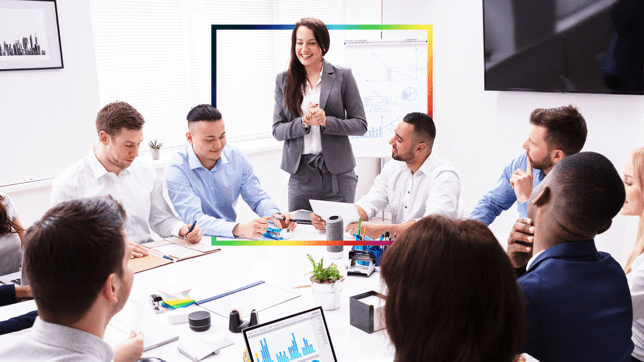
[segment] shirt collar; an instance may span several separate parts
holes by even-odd
[[[325,61],[323,57],[322,60],[322,65],[318,80],[314,87],[321,83],[322,81],[322,77],[324,72],[325,66]],[[307,85],[309,86],[309,90],[311,88],[307,78]]]
[[[88,157],[89,164],[96,179],[98,179],[104,175],[108,173],[108,172],[105,168],[96,157],[95,151],[97,147],[95,145],[90,151]]]
[[[92,355],[101,361],[112,361],[114,354],[112,347],[96,335],[77,329],[58,324],[46,322],[39,317],[37,317],[30,332],[32,338],[48,345],[55,346],[74,351],[80,354]]]
[[[435,153],[433,151],[419,168],[416,172],[421,172],[426,175],[430,175],[432,170],[434,166],[437,161],[437,157]]]
[[[90,166],[95,177],[97,179],[109,173],[101,163],[96,156],[95,152],[98,146],[94,146],[90,151],[88,158]],[[118,176],[131,172],[129,167],[121,170]],[[129,166],[132,167],[132,165]]]
[[[191,170],[199,168],[207,169],[204,167],[194,151],[192,145],[187,145],[186,149],[188,156],[188,162]],[[226,155],[227,147],[226,145],[222,150],[221,157],[211,171],[215,171],[219,168],[221,164],[226,164],[229,162]]]
[[[546,250],[543,250],[541,251],[535,255],[532,256],[528,262],[526,268],[526,270],[528,270],[535,259]]]
[[[536,268],[539,263],[544,260],[550,258],[565,257],[578,257],[596,254],[598,252],[593,239],[584,241],[577,241],[558,244],[551,247],[541,252],[531,259],[532,263],[527,266],[526,271],[528,272],[532,269]]]

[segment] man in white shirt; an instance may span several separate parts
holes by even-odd
[[[144,346],[142,333],[133,334],[114,349],[102,339],[106,328],[112,317],[122,309],[128,299],[133,282],[133,271],[129,265],[131,251],[124,235],[125,212],[118,202],[108,198],[89,198],[60,203],[51,209],[27,231],[24,241],[24,266],[38,310],[39,315],[31,329],[26,333],[4,335],[0,344],[0,360],[10,362],[67,360],[82,361],[134,361],[141,357]]]
[[[436,131],[433,120],[427,114],[413,112],[406,115],[396,128],[394,137],[388,142],[392,147],[392,157],[395,161],[388,162],[375,180],[371,190],[355,204],[362,220],[368,221],[389,204],[392,216],[392,224],[378,224],[363,222],[359,232],[357,223],[348,224],[345,231],[363,234],[366,227],[366,235],[372,238],[379,238],[385,231],[389,231],[390,235],[400,234],[418,220],[428,215],[439,214],[454,218],[458,214],[460,192],[460,181],[455,169],[449,162],[440,158],[432,152]],[[319,216],[312,214],[313,225],[318,229],[325,228],[326,224]]]
[[[189,232],[191,225],[186,225],[175,217],[163,195],[163,186],[152,166],[135,160],[138,155],[140,143],[144,140],[142,129],[145,122],[141,114],[128,103],[118,101],[102,107],[97,116],[96,125],[100,143],[93,148],[85,158],[81,159],[55,178],[53,182],[51,200],[52,206],[64,201],[87,197],[110,195],[122,204],[128,216],[125,227],[128,239],[136,244],[152,241],[150,228],[161,237],[175,236],[186,237],[189,242],[196,243],[202,239],[202,230],[197,224],[193,231]],[[145,251],[134,247],[135,256],[140,256]]]

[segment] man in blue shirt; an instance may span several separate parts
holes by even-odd
[[[583,152],[566,158],[557,164],[530,196],[527,207],[528,219],[519,219],[513,227],[508,243],[507,253],[514,267],[527,269],[518,280],[524,295],[526,329],[524,351],[540,361],[615,361],[630,362],[633,349],[631,330],[633,314],[630,292],[626,277],[620,265],[607,253],[597,251],[593,238],[610,227],[613,218],[624,205],[625,191],[619,173],[605,156],[591,152]]]
[[[190,145],[174,155],[165,172],[165,180],[168,193],[176,211],[184,222],[189,223],[197,222],[201,227],[205,235],[252,238],[261,237],[266,231],[270,217],[283,216],[286,220],[272,219],[279,228],[295,228],[295,223],[290,222],[290,215],[286,213],[282,214],[262,188],[247,157],[238,148],[226,144],[225,126],[221,113],[210,105],[204,104],[193,107],[187,116],[189,131],[185,134]],[[241,193],[242,199],[261,217],[244,224],[236,222],[235,206]]]
[[[530,116],[531,128],[528,139],[521,145],[526,151],[512,161],[505,169],[492,190],[484,195],[470,215],[470,219],[479,220],[487,225],[491,224],[500,213],[508,209],[518,200],[519,217],[527,217],[527,201],[534,187],[538,185],[552,168],[565,157],[578,153],[583,148],[587,134],[587,129],[585,120],[576,107],[570,106],[547,109],[535,109]]]

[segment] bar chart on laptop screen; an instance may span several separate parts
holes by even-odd
[[[261,362],[320,362],[333,361],[332,353],[328,340],[325,327],[320,316],[305,316],[294,320],[292,319],[271,325],[266,329],[259,329],[249,337],[249,341],[254,361]]]

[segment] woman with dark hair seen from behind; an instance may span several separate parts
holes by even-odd
[[[288,195],[289,211],[302,209],[311,210],[310,199],[346,202],[354,202],[358,178],[354,171],[356,163],[348,136],[362,136],[367,130],[367,123],[364,109],[357,85],[350,69],[335,66],[323,58],[329,49],[330,39],[328,30],[321,20],[314,18],[302,18],[295,25],[291,38],[290,64],[287,71],[279,74],[276,79],[273,136],[279,141],[284,141],[281,168],[290,174]]]
[[[384,254],[381,266],[381,274],[388,291],[385,306],[385,316],[386,328],[395,350],[396,362],[438,361],[461,362],[511,362],[524,360],[521,355],[524,339],[524,306],[515,271],[505,253],[492,233],[484,224],[473,220],[454,220],[441,216],[429,216],[419,221],[399,237]]]
[[[636,216],[640,217],[636,244],[624,266],[631,294],[633,305],[633,316],[632,339],[634,345],[634,349],[632,353],[632,361],[644,361],[644,257],[640,256],[644,253],[644,146],[633,151],[624,169],[623,180],[625,188],[625,202],[620,212],[624,216]]]
[[[25,232],[17,212],[10,197],[6,194],[0,193],[0,275],[4,275],[19,272],[22,259],[21,245]],[[0,285],[0,306],[16,303],[17,301],[32,297],[30,286],[17,286],[12,284],[10,285]],[[0,321],[0,335],[21,330],[32,326],[37,315],[37,311],[35,311],[4,321]]]

